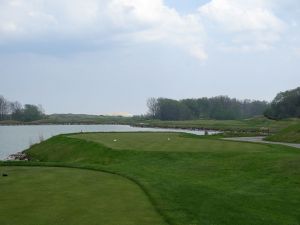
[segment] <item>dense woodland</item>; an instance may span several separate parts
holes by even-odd
[[[300,86],[298,88],[279,93],[270,104],[266,101],[248,100],[238,100],[235,98],[230,98],[227,96],[220,96],[209,98],[205,98],[176,100],[164,98],[150,98],[147,103],[148,109],[148,116],[153,119],[166,120],[180,120],[203,119],[215,119],[219,120],[238,119],[243,119],[261,115],[263,115],[270,119],[281,119],[294,117],[295,118],[300,118]]]
[[[219,96],[210,98],[202,97],[204,98],[176,100],[165,98],[151,98],[147,100],[148,112],[147,116],[138,116],[124,120],[123,118],[106,117],[102,116],[76,115],[71,114],[61,115],[52,115],[47,117],[48,122],[61,123],[65,122],[102,123],[108,122],[113,123],[126,123],[141,119],[156,119],[166,121],[205,119],[227,120],[232,119],[243,119],[252,117],[262,115],[270,119],[281,119],[293,117],[300,118],[300,86],[298,88],[279,93],[270,104],[266,101],[250,100],[240,100],[226,96]],[[12,120],[24,122],[28,122],[40,120],[46,118],[43,108],[39,105],[25,104],[24,106],[18,102],[10,102],[0,95],[0,121],[7,120]]]
[[[41,119],[45,117],[44,111],[41,105],[39,105],[25,104],[24,106],[20,103],[16,101],[17,102],[11,102],[7,100],[2,96],[0,94],[0,121],[7,120],[12,120],[26,122],[35,121]]]
[[[239,119],[248,118],[259,115],[262,115],[268,107],[268,103],[265,101],[238,100],[234,98],[230,98],[226,96],[217,96],[219,97],[205,98],[176,100],[164,98],[157,98],[159,99],[152,98],[148,99],[147,105],[149,110],[149,116],[154,119],[167,120],[178,120],[201,119],[220,119],[224,120],[229,119]]]

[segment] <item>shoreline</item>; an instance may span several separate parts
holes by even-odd
[[[3,160],[6,161],[30,161],[29,157],[28,157],[24,151],[20,152],[18,152],[10,155],[5,159]]]
[[[129,124],[81,124],[71,124],[67,123],[63,124],[44,124],[38,123],[40,124],[22,124],[6,126],[2,125],[3,130],[9,129],[11,130],[18,129],[24,127],[24,128],[32,126],[34,130],[40,130],[39,126],[46,126],[40,129],[48,130],[56,129],[55,126],[67,126],[64,128],[57,128],[64,131],[63,134],[70,133],[75,133],[74,129],[77,130],[76,133],[82,132],[83,129],[85,133],[86,132],[101,132],[102,128],[101,127],[106,125],[114,127],[108,129],[106,132],[111,132],[110,130],[116,130],[116,132],[148,132],[146,131],[166,132],[170,131],[170,132],[193,133],[197,135],[205,135],[207,131],[207,135],[218,133],[218,131],[212,130],[189,129],[177,128],[179,129],[170,128],[150,127],[140,126]],[[5,161],[16,160],[29,160],[22,150],[27,148],[27,143],[25,143],[23,148],[16,149],[16,151],[4,151],[5,154],[0,159]],[[47,132],[45,133],[37,133],[32,136],[28,137],[29,142],[29,146],[32,144],[38,143],[49,138],[53,136],[60,135],[60,132],[56,134],[51,133],[50,137]],[[73,126],[84,126],[80,127],[71,128]],[[87,127],[95,125],[97,126],[89,128]],[[118,126],[124,127],[119,129]],[[98,125],[100,128],[97,128]],[[70,128],[66,127],[70,126]],[[31,141],[36,140],[37,141]]]
[[[227,132],[234,136],[238,135],[255,136],[259,135],[262,136],[268,136],[272,134],[269,129],[265,130],[258,129],[232,128],[225,128],[227,127],[219,128],[207,126],[200,126],[194,125],[190,126],[174,125],[166,125],[168,124],[161,125],[157,124],[153,125],[148,123],[108,123],[86,122],[69,122],[47,123],[31,122],[9,123],[1,123],[0,121],[0,127],[7,126],[53,126],[60,125],[64,126],[81,125],[118,125],[123,126],[121,125],[140,128],[167,129],[184,130],[194,131],[213,132],[225,133]]]
[[[132,125],[128,123],[106,123],[88,122],[52,122],[43,123],[37,122],[20,122],[12,123],[0,122],[0,126],[29,126],[33,125],[37,126],[42,125]]]

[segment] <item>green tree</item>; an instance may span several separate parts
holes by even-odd
[[[265,111],[264,115],[269,118],[274,119],[280,119],[292,117],[300,117],[300,87],[298,87],[298,88],[279,93],[274,99],[271,103],[270,107]]]
[[[182,120],[191,119],[191,116],[192,114],[188,107],[184,104],[178,101],[170,99],[162,98],[160,98],[156,101],[158,101],[158,119],[165,120]]]
[[[32,121],[38,120],[43,118],[44,116],[43,112],[39,106],[27,104],[24,106],[23,115],[23,121],[27,122]]]
[[[248,118],[253,116],[262,115],[268,106],[268,103],[264,101],[257,101],[245,100],[241,101],[234,98],[230,98],[227,96],[218,96],[216,97],[208,98],[188,99],[184,99],[179,101],[171,99],[161,98],[156,99],[152,97],[147,103],[150,117],[163,120],[178,120],[199,119],[203,118],[216,119],[235,119]]]

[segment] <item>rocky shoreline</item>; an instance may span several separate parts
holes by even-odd
[[[8,156],[7,160],[16,161],[28,161],[29,159],[29,157],[25,154],[27,153],[21,152],[17,152],[19,153],[12,154]]]

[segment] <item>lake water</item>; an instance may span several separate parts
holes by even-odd
[[[146,128],[133,127],[125,125],[35,125],[31,126],[27,125],[25,126],[0,126],[0,160],[6,159],[10,155],[22,151],[26,149],[31,145],[47,139],[53,136],[60,134],[82,132],[124,132],[147,131],[162,131],[183,132],[195,134],[200,135],[204,135],[204,131],[196,131],[172,129]]]

